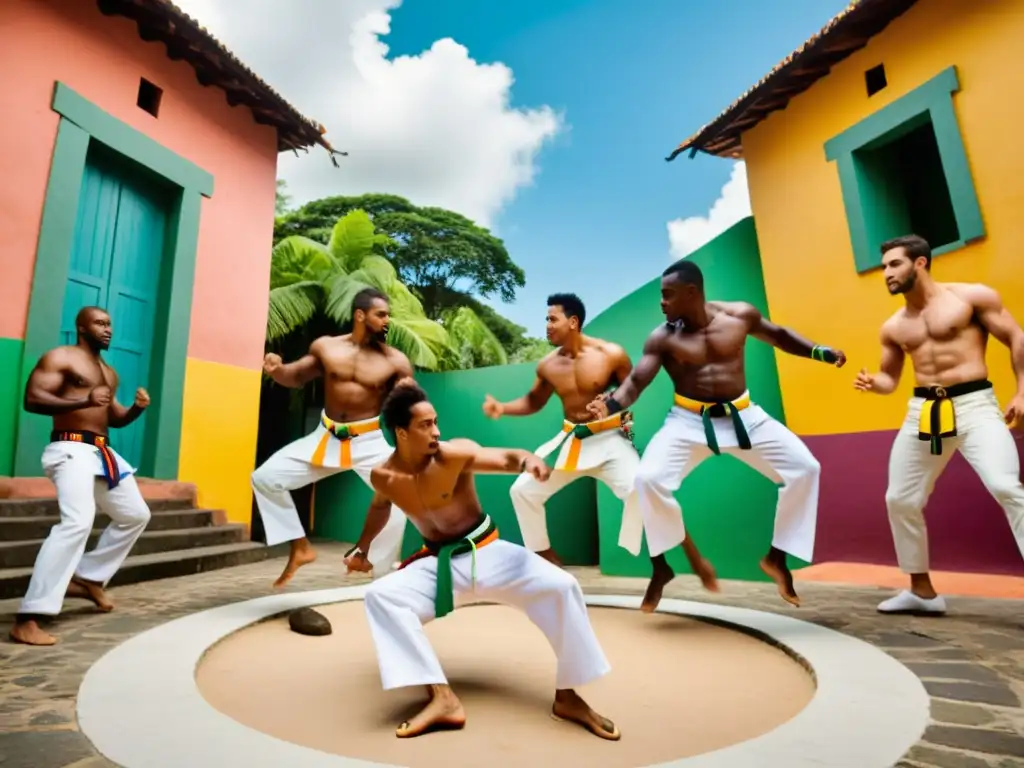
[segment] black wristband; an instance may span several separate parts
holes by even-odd
[[[616,400],[615,400],[613,396],[609,395],[604,402],[605,402],[607,409],[609,415],[612,415],[622,410],[623,406]]]
[[[526,465],[528,458],[529,457],[524,457],[521,462],[519,470],[520,474],[524,473],[526,470]]]
[[[346,559],[350,557],[355,553],[364,557],[367,555],[365,554],[357,544],[344,554],[343,558]]]

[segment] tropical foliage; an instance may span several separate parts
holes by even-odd
[[[470,307],[464,306],[446,313],[438,320],[428,318],[420,298],[402,282],[396,269],[386,257],[380,254],[390,248],[388,235],[379,233],[365,211],[354,209],[336,221],[325,244],[302,235],[289,235],[273,247],[271,266],[271,286],[266,335],[269,346],[279,346],[298,336],[300,348],[318,334],[317,329],[331,325],[344,329],[352,323],[352,301],[358,292],[368,287],[377,288],[389,297],[391,308],[389,343],[404,352],[417,368],[425,370],[447,370],[458,368],[506,364],[508,356],[501,342]]]
[[[436,207],[419,207],[396,195],[368,194],[356,197],[332,197],[314,201],[278,217],[275,224],[275,243],[299,236],[328,246],[338,221],[353,211],[363,211],[369,216],[375,232],[384,236],[373,245],[372,252],[386,258],[394,267],[399,280],[417,297],[426,316],[443,324],[457,336],[466,325],[466,313],[457,312],[466,307],[498,340],[507,357],[534,359],[545,350],[546,342],[526,337],[526,329],[511,322],[477,298],[497,297],[507,302],[514,299],[516,290],[525,284],[525,274],[511,259],[502,241],[485,229],[457,213]],[[491,354],[479,352],[469,355],[459,352],[459,359],[495,359]],[[470,337],[458,336],[464,342]]]

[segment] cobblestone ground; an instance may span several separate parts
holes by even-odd
[[[791,610],[779,599],[773,587],[762,583],[724,582],[718,603],[793,615],[868,641],[902,661],[920,677],[932,697],[932,720],[922,740],[898,763],[899,768],[1024,768],[1024,601],[953,598],[945,618],[882,617],[873,610],[885,593],[879,590],[808,583],[799,585],[805,608]],[[0,768],[104,768],[113,764],[97,754],[76,726],[75,697],[85,672],[102,654],[141,631],[189,613],[267,594],[284,561],[273,560],[238,568],[123,587],[111,592],[118,606],[114,614],[97,614],[81,601],[70,601],[54,630],[61,642],[52,648],[30,648],[8,642],[6,632],[18,603],[0,600]],[[353,584],[366,580],[342,576],[342,545],[320,545],[320,560],[301,571],[291,589],[308,590]],[[594,568],[573,569],[588,593],[640,594],[643,580],[603,577]],[[702,601],[707,598],[691,577],[679,577],[666,591],[666,596]]]

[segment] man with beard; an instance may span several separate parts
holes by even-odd
[[[542,460],[524,449],[484,448],[465,438],[441,442],[436,410],[414,381],[401,381],[382,406],[384,424],[394,435],[396,449],[389,459],[372,471],[371,482],[376,492],[371,506],[381,514],[397,502],[424,538],[424,547],[395,571],[369,585],[363,599],[376,651],[384,690],[418,686],[427,688],[428,702],[422,711],[396,729],[398,738],[410,738],[438,729],[462,728],[467,720],[464,708],[450,686],[422,626],[469,602],[498,602],[520,609],[544,635],[556,654],[555,690],[551,713],[554,718],[574,722],[602,739],[619,740],[620,732],[612,722],[595,712],[574,690],[606,675],[611,669],[591,625],[581,587],[573,576],[523,547],[500,539],[495,525],[481,507],[475,484],[476,473],[527,473],[544,482],[552,471]],[[373,537],[363,535],[356,550],[345,559],[349,570],[364,571],[372,566],[365,554]]]
[[[559,566],[563,565],[551,547],[545,519],[545,504],[550,497],[578,478],[588,476],[598,478],[622,501],[630,495],[640,458],[632,442],[630,413],[624,410],[597,421],[591,418],[587,405],[614,383],[621,384],[633,370],[630,358],[623,348],[616,344],[585,335],[581,331],[586,315],[584,304],[575,294],[561,293],[548,296],[547,339],[558,347],[538,363],[535,382],[527,394],[504,404],[487,395],[483,407],[485,414],[492,418],[533,415],[543,409],[554,393],[562,403],[564,419],[560,433],[535,451],[540,458],[545,458],[559,449],[551,477],[542,483],[526,472],[511,487],[511,497],[526,547]],[[626,504],[618,544],[636,556],[641,550],[643,523],[636,504]],[[683,546],[692,568],[707,589],[717,591],[717,580],[711,564],[702,557],[691,539],[686,539]]]
[[[751,401],[746,382],[744,360],[746,339],[751,335],[787,353],[842,367],[846,356],[840,351],[813,344],[787,329],[770,322],[752,305],[739,302],[707,302],[701,270],[693,261],[681,260],[664,270],[661,285],[661,308],[668,322],[649,335],[640,361],[619,388],[610,395],[597,398],[589,408],[597,419],[630,407],[663,366],[675,387],[674,407],[645,450],[635,481],[635,501],[639,504],[652,556],[668,551],[687,538],[680,506],[674,495],[687,475],[712,454],[728,453],[780,485],[773,540],[760,566],[776,583],[784,601],[800,606],[786,558],[787,552],[807,562],[812,560],[818,504],[820,466],[803,441]],[[675,576],[667,563],[653,574],[642,604],[645,611],[655,610],[666,584]]]
[[[930,274],[931,252],[928,242],[915,234],[889,240],[881,246],[883,271],[889,293],[904,296],[905,305],[885,322],[881,330],[882,355],[879,373],[871,374],[862,368],[853,385],[860,391],[891,395],[899,384],[906,356],[912,361],[916,383],[905,420],[891,448],[886,505],[900,569],[910,575],[911,587],[878,605],[879,613],[945,613],[945,600],[937,594],[930,580],[928,540],[923,510],[937,480],[953,454],[959,449],[1005,512],[1023,557],[1024,553],[1024,487],[1021,483],[1018,449],[1010,431],[1024,415],[1024,332],[1007,310],[996,290],[981,284],[937,283]],[[986,350],[989,333],[1009,348],[1018,385],[1004,413],[987,378]]]
[[[144,389],[136,389],[133,406],[126,408],[116,400],[119,376],[101,357],[112,341],[111,316],[99,307],[84,307],[76,317],[77,345],[58,347],[46,353],[37,363],[27,382],[23,405],[27,411],[52,417],[51,441],[42,454],[42,468],[55,486],[61,521],[51,529],[37,556],[30,582],[9,635],[13,641],[33,645],[53,645],[57,640],[39,626],[41,619],[59,614],[65,596],[89,599],[104,613],[114,608],[103,588],[123,562],[150,519],[150,511],[137,486],[133,469],[109,446],[109,428],[124,428],[140,417],[151,400]],[[84,553],[98,507],[112,519],[91,552]]]
[[[282,588],[299,568],[314,561],[317,555],[305,534],[290,491],[350,469],[369,485],[371,468],[388,458],[392,451],[381,430],[379,415],[382,402],[399,379],[412,376],[414,370],[406,356],[386,343],[390,318],[389,299],[381,292],[370,287],[359,292],[353,299],[353,326],[350,335],[316,338],[306,356],[286,365],[277,354],[266,354],[263,371],[279,385],[298,389],[318,377],[323,377],[325,405],[316,430],[277,451],[252,474],[252,483],[268,546],[290,541],[290,559],[273,586]],[[364,528],[376,538],[371,560],[380,568],[375,577],[388,572],[399,557],[405,525],[402,510],[373,508]]]

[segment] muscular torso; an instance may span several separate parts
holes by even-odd
[[[716,302],[706,304],[710,322],[706,327],[690,331],[683,327],[662,330],[661,353],[662,365],[673,381],[676,393],[694,399],[707,402],[732,400],[741,395],[746,389],[744,358],[745,344],[750,328],[749,323],[738,314],[738,308],[733,304]]]
[[[466,468],[466,460],[453,453],[444,442],[423,470],[415,474],[396,469],[394,455],[374,472],[374,486],[376,490],[402,509],[422,536],[429,541],[443,541],[469,532],[480,518],[482,511],[473,476]]]
[[[349,335],[318,340],[310,351],[317,356],[323,370],[325,410],[329,418],[341,422],[360,421],[378,416],[384,399],[390,387],[399,375],[399,355],[389,347],[380,348],[355,344]]]
[[[920,386],[947,385],[988,378],[985,356],[988,335],[977,319],[972,305],[960,295],[962,287],[955,284],[940,284],[940,290],[921,311],[906,306],[888,321],[885,328],[888,337],[908,355],[913,365],[916,384]]]
[[[91,391],[98,386],[108,386],[111,391],[112,403],[118,387],[118,378],[114,370],[103,361],[92,356],[81,348],[74,346],[58,348],[67,365],[63,383],[57,395],[70,401],[88,397]],[[110,419],[110,406],[92,406],[53,416],[53,430],[79,432],[85,431],[103,435],[108,434]]]
[[[582,423],[593,419],[586,408],[588,404],[608,388],[615,378],[616,360],[616,349],[604,341],[588,338],[576,358],[570,357],[559,350],[544,358],[538,366],[538,375],[548,382],[562,403],[564,418],[575,423]]]

